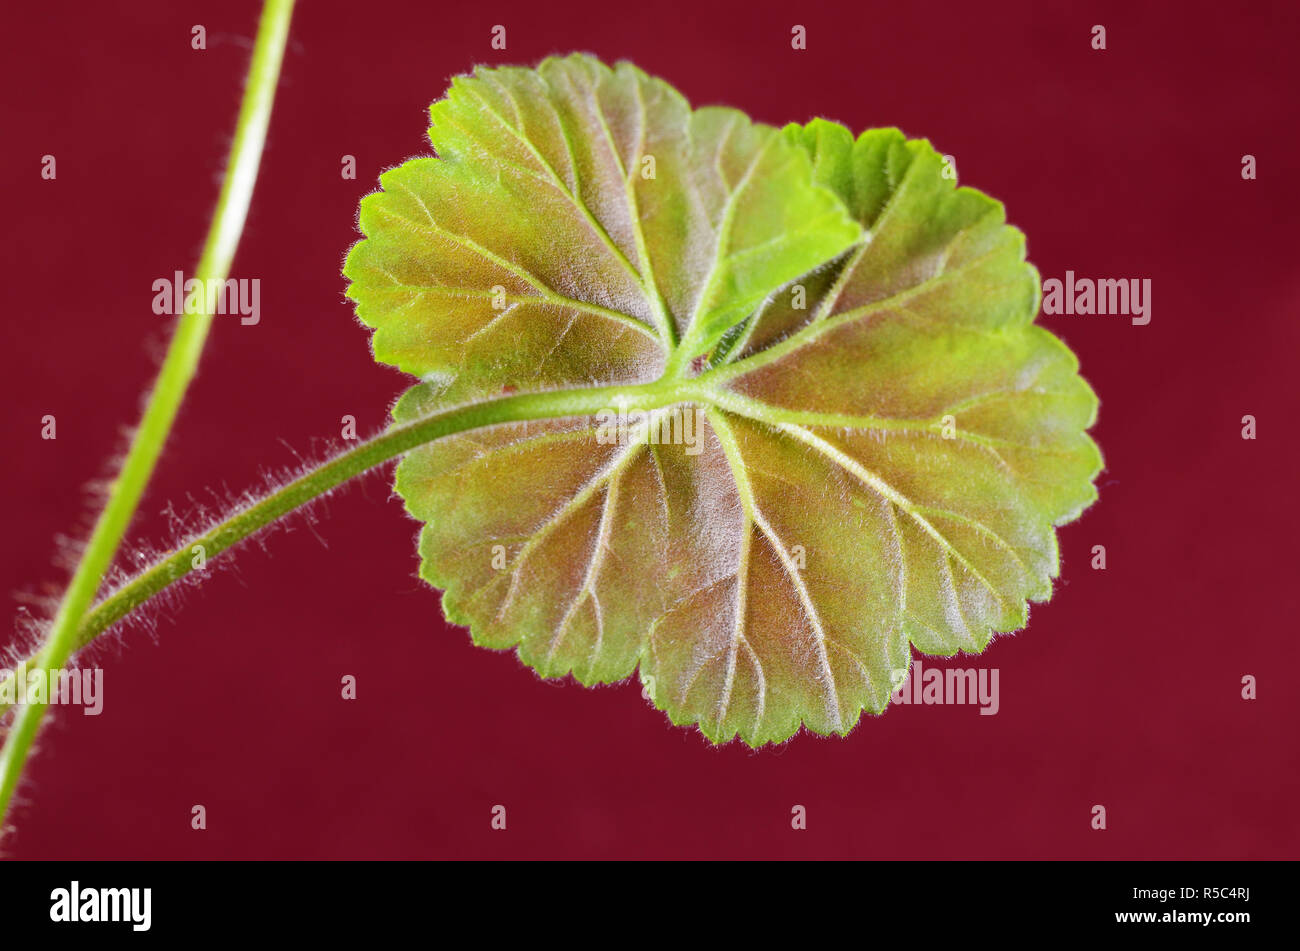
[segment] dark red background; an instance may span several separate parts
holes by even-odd
[[[1297,306],[1295,5],[935,4],[545,4],[501,3],[299,5],[261,174],[234,275],[262,279],[262,324],[221,319],[132,536],[167,542],[166,501],[218,501],[322,446],[349,412],[373,432],[407,380],[373,363],[338,274],[361,198],[384,168],[427,149],[425,107],[475,62],[524,63],[575,49],[634,60],[699,103],[729,103],[773,124],[824,114],[857,127],[895,124],[956,156],[961,180],[1004,200],[1043,276],[1151,277],[1153,322],[1141,328],[1121,318],[1041,318],[1075,349],[1103,404],[1095,434],[1107,458],[1099,504],[1062,532],[1063,574],[1051,603],[1034,608],[1029,629],[957,664],[1001,668],[1001,714],[982,718],[973,707],[897,707],[841,740],[802,735],[781,749],[714,748],[644,704],[634,683],[596,690],[540,681],[512,656],[473,648],[465,631],[441,624],[437,595],[415,578],[414,525],[377,476],[330,499],[313,531],[300,519],[155,618],[158,635],[130,627],[95,657],[107,670],[102,717],[57,709],[39,744],[4,852],[17,857],[1293,857],[1297,857],[1296,415]],[[63,582],[55,535],[83,536],[92,509],[87,483],[108,472],[166,340],[167,321],[151,313],[152,280],[194,266],[223,167],[258,9],[254,2],[22,4],[7,12],[3,81],[5,222],[2,577],[11,612]],[[808,27],[808,51],[789,49],[793,22]],[[508,831],[489,830],[489,809],[507,805]],[[790,830],[791,805],[808,807],[808,831]],[[357,155],[358,180],[340,180],[340,156]],[[357,675],[359,700],[341,701],[339,680]],[[38,438],[43,414],[57,415],[58,440]],[[507,25],[508,51],[490,50],[489,30]],[[189,48],[193,23],[207,26],[209,49]],[[44,153],[57,155],[57,181],[39,179]],[[1259,678],[1259,699],[1240,699],[1242,675]],[[1258,156],[1258,181],[1241,180],[1244,153]],[[1092,545],[1108,548],[1108,570],[1089,569]],[[1091,25],[1106,25],[1108,50],[1090,49]],[[208,807],[208,830],[190,830],[194,803]],[[1094,803],[1108,807],[1108,830],[1089,828]],[[1239,438],[1245,413],[1258,417],[1259,439]]]

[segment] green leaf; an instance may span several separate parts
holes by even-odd
[[[1054,530],[1093,501],[1101,457],[1087,434],[1098,404],[1068,348],[1035,324],[1040,283],[999,203],[949,180],[933,148],[888,129],[853,135],[824,120],[776,132],[723,109],[690,110],[675,92],[624,63],[611,70],[583,56],[525,69],[480,70],[432,108],[436,159],[417,159],[383,176],[383,190],[362,202],[362,240],[345,266],[361,319],[373,327],[376,357],[426,377],[394,407],[399,423],[505,392],[622,387],[605,412],[491,426],[415,449],[398,466],[396,488],[421,522],[421,576],[444,591],[443,611],[485,647],[512,648],[542,675],[603,684],[639,672],[657,706],[716,741],[781,742],[803,725],[818,733],[847,733],[865,710],[882,712],[913,645],[930,654],[982,651],[993,634],[1025,626],[1028,601],[1048,599],[1060,565]],[[639,178],[640,156],[654,153],[656,178]]]
[[[485,391],[537,374],[545,385],[658,378],[669,360],[681,366],[705,351],[776,288],[843,250],[862,234],[832,192],[812,182],[806,152],[777,131],[728,108],[691,109],[677,91],[624,62],[613,71],[587,56],[546,60],[536,71],[517,68],[484,69],[455,79],[445,98],[432,106],[430,138],[439,157],[411,160],[381,177],[382,190],[362,200],[359,226],[369,239],[354,247],[345,266],[360,319],[375,328],[374,356],[419,376],[433,375]]]

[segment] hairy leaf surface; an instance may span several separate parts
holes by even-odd
[[[541,674],[589,684],[622,680],[638,670],[657,706],[719,743],[739,735],[750,746],[788,739],[802,724],[819,733],[847,733],[865,710],[882,712],[911,652],[982,651],[993,634],[1025,626],[1028,602],[1049,598],[1059,565],[1055,531],[1092,501],[1101,456],[1087,434],[1098,404],[1067,347],[1036,324],[1040,283],[999,203],[950,181],[935,150],[892,129],[851,133],[825,120],[776,131],[726,109],[692,110],[674,90],[624,63],[612,70],[585,56],[547,60],[536,70],[480,69],[432,107],[431,139],[439,158],[414,159],[387,174],[361,207],[362,240],[344,268],[360,318],[374,330],[375,357],[425,378],[396,404],[397,422],[506,392],[590,391],[591,413],[487,427],[413,450],[398,467],[397,490],[421,522],[421,576],[444,590],[444,612],[484,646],[513,649]]]

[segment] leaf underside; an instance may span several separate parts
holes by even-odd
[[[888,128],[853,135],[823,119],[777,131],[726,108],[693,109],[670,87],[624,62],[611,69],[583,55],[526,68],[481,69],[457,80],[430,112],[434,157],[414,159],[381,176],[382,189],[361,202],[361,240],[347,256],[348,294],[372,334],[375,358],[422,378],[393,409],[398,423],[502,394],[604,386],[657,386],[664,399],[647,424],[611,428],[605,415],[494,425],[417,448],[399,464],[395,485],[421,530],[421,577],[443,590],[443,611],[485,647],[514,649],[538,674],[596,684],[640,676],[657,706],[714,741],[783,742],[799,729],[845,734],[865,710],[882,713],[913,646],[928,655],[982,651],[994,634],[1024,627],[1028,602],[1049,599],[1060,566],[1055,531],[1093,501],[1102,457],[1088,435],[1098,404],[1069,349],[1036,324],[1040,281],[1000,203],[951,181],[933,147]]]

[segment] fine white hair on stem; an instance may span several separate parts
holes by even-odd
[[[225,485],[209,487],[198,494],[186,492],[183,507],[171,500],[158,512],[166,526],[162,540],[138,538],[122,547],[100,583],[100,601],[129,583],[139,572],[185,548],[190,548],[211,529],[315,469],[345,447],[337,440],[314,440],[309,454],[300,453],[282,441],[296,459],[295,464],[262,468],[256,486],[235,492]],[[226,556],[252,542],[269,554],[269,538],[277,531],[306,527],[323,547],[329,548],[328,538],[317,529],[328,509],[328,497],[346,486],[391,468],[390,461],[330,490],[265,526],[224,553],[207,558],[204,571],[192,571],[162,590],[98,637],[92,644],[96,654],[107,647],[120,655],[126,631],[142,631],[156,643],[160,625],[177,615],[190,592],[215,572],[238,571],[238,559]],[[43,642],[59,600],[56,585],[47,585],[50,594],[18,593],[14,597],[31,605],[20,610],[11,642],[0,651],[0,665],[10,669],[33,656]],[[55,564],[74,565],[85,540],[80,536],[60,538],[55,555]],[[88,487],[91,497],[102,490],[98,480]],[[390,485],[386,498],[395,497]]]

